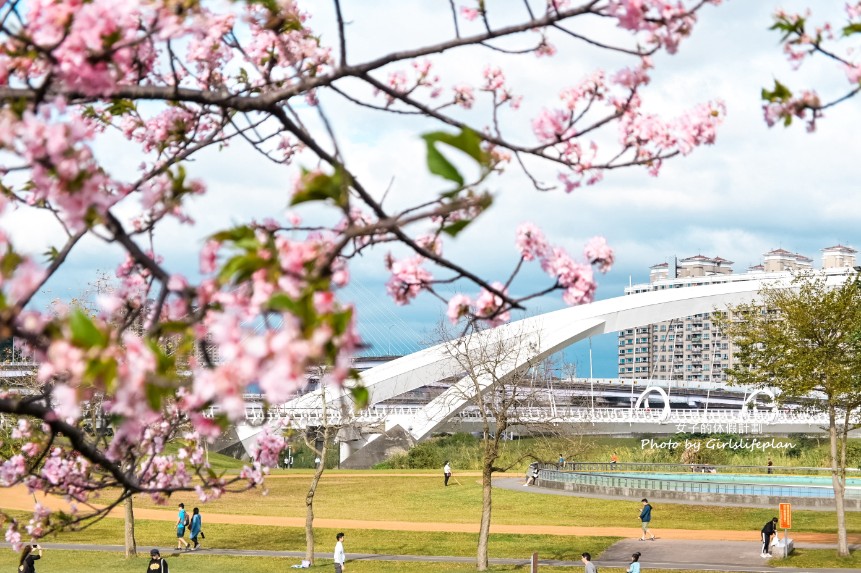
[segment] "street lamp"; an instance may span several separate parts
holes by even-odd
[[[591,408],[591,412],[593,419],[595,414],[594,411],[595,407],[594,398],[594,385],[593,374],[592,351],[592,340],[590,336],[589,341],[589,355],[590,377],[590,386]]]

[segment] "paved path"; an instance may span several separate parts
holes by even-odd
[[[750,573],[847,573],[847,569],[775,567],[759,556],[757,548],[752,543],[670,541],[662,541],[639,543],[635,541],[622,541],[615,545],[594,561],[598,567],[627,567],[634,549],[642,552],[640,562],[650,569],[692,569],[702,571],[712,571]],[[171,548],[159,548],[163,557],[171,559],[193,559],[203,555],[243,556],[294,559],[299,563],[304,557],[304,552],[293,551],[238,550],[222,549],[204,549],[197,551],[181,551]],[[347,553],[347,561],[392,561],[452,563],[475,563],[475,557],[444,556],[390,555]],[[53,550],[123,552],[124,547],[116,545],[97,545],[42,543],[43,548]],[[539,559],[540,565],[551,566],[581,567],[582,561]],[[490,564],[528,566],[529,559],[490,558]],[[139,546],[139,554],[146,556],[150,546]],[[317,553],[316,558],[331,559],[332,553]],[[721,560],[723,564],[715,565],[712,560]]]

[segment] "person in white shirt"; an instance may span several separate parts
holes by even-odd
[[[344,565],[346,557],[343,545],[344,533],[340,531],[336,536],[336,544],[334,552],[334,561],[335,573],[343,573],[344,569]]]
[[[452,474],[451,469],[449,462],[450,461],[446,461],[444,467],[443,472],[444,470],[444,485],[447,486],[450,478]]]

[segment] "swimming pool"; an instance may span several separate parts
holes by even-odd
[[[768,474],[762,475],[707,473],[670,473],[616,472],[606,472],[606,475],[613,475],[634,478],[643,477],[652,479],[711,482],[716,483],[740,483],[756,485],[819,486],[832,488],[832,480],[830,476],[778,475]],[[861,487],[861,478],[847,478],[847,487]]]
[[[778,502],[794,502],[804,506],[822,506],[829,503],[833,504],[834,494],[830,476],[712,473],[682,473],[630,471],[563,471],[545,467],[540,474],[541,485],[545,487],[628,497],[650,497],[670,499],[711,501],[716,503],[725,502],[749,502],[755,505],[771,505]],[[847,478],[845,497],[848,509],[861,509],[861,478]]]

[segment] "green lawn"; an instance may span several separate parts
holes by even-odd
[[[439,555],[474,556],[477,545],[478,534],[463,533],[362,530],[348,530],[349,538],[348,547],[357,552],[396,555]],[[577,560],[583,551],[597,556],[619,539],[614,537],[584,537],[490,534],[490,556],[516,558],[538,551],[542,557],[566,560]],[[203,545],[228,549],[247,549],[305,551],[304,529],[287,527],[205,524],[204,531],[207,537]],[[46,538],[46,542],[123,545],[122,521],[115,519],[107,519],[81,531],[64,533]],[[148,549],[152,547],[168,548],[176,545],[173,527],[170,523],[136,519],[136,540],[139,547]],[[317,552],[331,552],[335,542],[336,529],[315,528]]]
[[[855,551],[848,557],[842,558],[837,556],[835,550],[830,550],[819,549],[815,550],[807,549],[795,549],[793,553],[786,559],[772,559],[771,564],[778,567],[817,568],[849,568],[861,570],[861,551]]]
[[[301,560],[294,558],[245,557],[214,556],[199,553],[174,556],[165,554],[171,573],[221,573],[240,570],[244,573],[284,573]],[[144,556],[128,559],[117,553],[54,551],[45,550],[43,558],[37,564],[38,573],[91,573],[95,571],[109,571],[113,573],[140,573],[145,570],[149,558]],[[346,570],[351,573],[475,573],[475,563],[454,564],[450,563],[424,563],[369,561],[347,561]],[[9,551],[0,551],[0,570],[13,571],[17,565],[17,555]],[[560,573],[575,572],[582,573],[584,567],[553,567],[541,566],[542,573]],[[491,566],[490,572],[528,572],[529,568],[525,566]],[[332,571],[331,560],[318,560],[314,567],[308,570],[319,572]],[[647,573],[699,573],[692,570],[662,570],[649,568]],[[601,573],[623,573],[624,569],[600,567]]]
[[[460,477],[461,486],[444,487],[438,473],[417,472],[404,476],[382,476],[377,472],[349,472],[328,469],[322,478],[315,500],[315,516],[319,518],[434,522],[479,523],[481,508],[481,489],[477,477]],[[525,491],[493,490],[493,522],[497,524],[599,526],[639,526],[640,500],[605,500],[580,497],[536,494],[524,488]],[[297,517],[304,517],[304,499],[310,479],[310,472],[301,474],[307,478],[274,478],[267,481],[266,496],[257,490],[229,495],[201,506],[192,496],[174,496],[169,505],[171,509],[182,500],[188,508],[198,504],[205,517],[206,512]],[[654,503],[653,528],[664,528],[748,530],[757,532],[768,519],[776,514],[776,510],[751,508],[704,506]],[[830,512],[794,510],[793,515],[794,531],[832,532],[836,530],[834,513]],[[848,532],[861,532],[861,512],[847,512]],[[140,507],[159,507],[140,495],[135,504]]]

